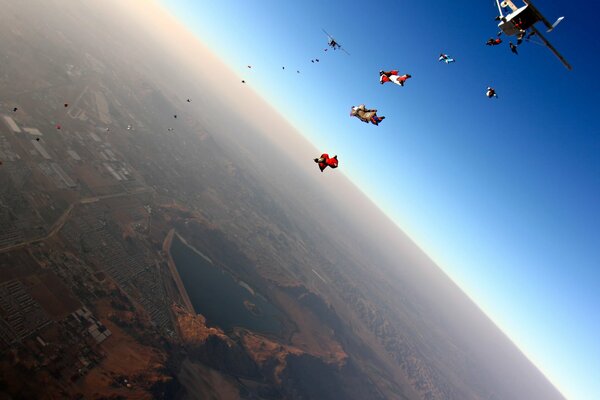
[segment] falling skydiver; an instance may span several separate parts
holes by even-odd
[[[439,61],[441,62],[442,61],[446,63],[447,64],[455,62],[455,59],[452,58],[447,55],[448,54],[441,53],[438,60]]]
[[[337,155],[334,155],[336,156],[330,158],[328,154],[324,152],[319,158],[315,158],[314,160],[318,165],[321,172],[322,172],[328,167],[334,169],[338,167],[338,162]]]
[[[496,97],[494,98],[498,98],[498,94],[497,96],[495,89],[491,88],[493,87],[488,87],[486,92],[486,96],[489,98]]]
[[[350,116],[356,117],[362,121],[366,123],[370,122],[375,125],[378,125],[386,117],[382,116],[381,117],[377,116],[377,109],[366,109],[365,105],[362,104],[358,106],[353,106],[350,113]]]
[[[398,70],[385,71],[381,70],[380,73],[380,83],[383,84],[387,82],[392,82],[401,86],[404,86],[406,80],[412,77],[410,74],[405,74],[401,76],[399,76],[399,74]]]

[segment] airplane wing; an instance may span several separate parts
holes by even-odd
[[[322,30],[329,38],[330,39],[334,39],[328,32],[323,29]]]
[[[546,27],[548,32],[552,31],[556,25],[563,19],[560,19],[555,24],[555,25],[550,24],[550,23],[533,4],[530,0],[525,0],[525,2],[534,13],[538,20],[542,22]]]
[[[537,37],[539,37],[543,44],[557,57],[568,70],[572,70],[572,67],[568,62],[554,47],[535,27],[536,26],[532,26],[530,29],[534,32]]]

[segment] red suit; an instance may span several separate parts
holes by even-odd
[[[337,156],[330,158],[328,154],[326,153],[325,153],[320,156],[321,157],[316,159],[313,161],[317,162],[319,167],[322,173],[327,167],[334,169],[338,167],[338,161]]]
[[[403,86],[407,79],[408,79],[412,76],[408,74],[407,74],[400,76],[399,75],[399,71],[397,70],[392,70],[387,72],[383,71],[380,71],[380,83],[383,84],[389,82],[390,82]]]

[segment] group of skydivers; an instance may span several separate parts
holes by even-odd
[[[377,109],[369,109],[363,104],[357,106],[353,106],[350,112],[350,116],[355,117],[363,122],[372,124],[378,126],[385,118],[385,116],[377,116]],[[390,82],[403,87],[407,81],[407,80],[413,77],[409,74],[400,75],[399,70],[394,70],[386,71],[382,70],[379,72],[380,76],[380,84],[384,84]],[[322,173],[327,167],[334,169],[338,167],[338,160],[337,156],[330,157],[326,152],[319,157],[313,160],[317,164]],[[446,64],[454,63],[456,60],[447,54],[441,53],[438,59],[439,62],[443,62]],[[489,98],[498,97],[495,91],[492,87],[488,87],[485,95]]]
[[[377,109],[369,109],[363,104],[351,107],[350,116],[355,117],[365,123],[370,123],[377,126],[385,119],[385,116],[377,116]],[[379,70],[380,80],[380,84],[384,84],[390,82],[403,87],[408,79],[413,77],[409,74],[400,75],[399,70],[391,70],[389,71]],[[337,155],[330,157],[327,153],[323,153],[320,157],[314,159],[322,173],[328,167],[334,169],[338,167],[338,160]],[[455,63],[455,59],[446,54],[441,53],[437,61],[447,64]],[[485,45],[492,46],[496,46],[502,43],[502,39],[498,38],[489,38]],[[498,98],[495,89],[491,87],[487,87],[486,94],[487,98]],[[329,47],[334,50],[342,48],[330,35]],[[512,52],[518,54],[515,46],[512,42],[509,44]],[[523,35],[518,37],[517,45],[521,43],[523,39]],[[55,128],[60,131],[62,127],[60,124],[56,124]],[[132,125],[128,125],[126,130],[133,130]],[[319,59],[311,59],[312,63],[319,62]],[[65,103],[63,108],[68,108],[69,104]],[[17,112],[18,108],[14,107],[12,111]],[[172,132],[174,128],[169,128],[167,131]],[[253,67],[249,64],[247,68],[251,69]],[[107,127],[105,131],[109,132],[111,130]],[[243,79],[241,83],[247,83]],[[176,113],[173,117],[177,119]],[[190,99],[185,100],[190,103]],[[298,69],[297,73],[301,73]]]

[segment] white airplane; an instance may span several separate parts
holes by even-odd
[[[572,67],[568,62],[534,26],[538,22],[542,22],[547,28],[547,32],[551,32],[565,17],[558,18],[554,24],[550,23],[529,0],[523,0],[524,6],[519,8],[510,0],[496,1],[500,15],[496,19],[500,21],[498,25],[501,31],[508,36],[518,36],[519,43],[524,38],[527,40],[534,36],[538,37],[543,45],[547,47],[563,64],[570,71]]]

